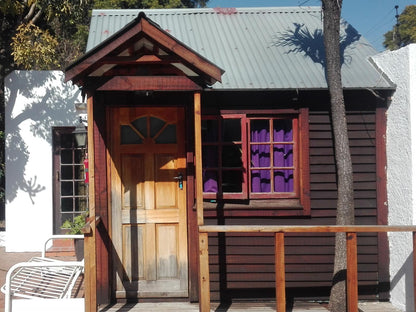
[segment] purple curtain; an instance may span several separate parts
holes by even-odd
[[[251,167],[293,167],[293,144],[276,144],[272,145],[273,149],[273,164],[271,164],[270,149],[271,149],[269,127],[269,120],[253,120],[251,123],[251,143],[260,143],[264,142],[266,144],[251,144]],[[256,169],[251,171],[251,184],[252,192],[257,192],[262,193],[267,192],[271,192],[271,169]],[[293,192],[293,169],[277,169],[273,171],[274,192]],[[288,142],[292,142],[293,138],[292,129],[292,120],[273,120],[273,142],[277,142],[281,143]]]

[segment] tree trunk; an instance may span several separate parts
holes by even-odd
[[[324,40],[326,56],[326,72],[328,85],[330,96],[335,153],[337,173],[338,196],[336,222],[339,225],[350,225],[354,224],[354,210],[353,177],[351,157],[349,146],[346,116],[341,77],[340,36],[340,16],[342,5],[342,0],[322,0],[324,16],[323,20],[324,26]],[[346,246],[345,234],[336,234],[335,248],[334,271],[329,306],[330,311],[335,312],[341,312],[346,311]]]

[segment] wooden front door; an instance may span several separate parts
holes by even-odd
[[[115,293],[117,298],[174,297],[187,297],[188,291],[187,221],[186,216],[186,178],[184,109],[175,107],[128,107],[109,109],[111,148],[111,192],[112,240],[114,245],[113,266],[115,277]]]

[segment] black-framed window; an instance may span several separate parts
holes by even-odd
[[[54,189],[53,193],[54,201],[54,221],[53,230],[55,234],[63,233],[61,227],[65,220],[72,220],[79,215],[88,209],[88,193],[87,186],[85,182],[84,161],[86,154],[86,147],[77,147],[73,133],[75,127],[55,127],[53,130],[53,165],[54,179],[53,183]]]

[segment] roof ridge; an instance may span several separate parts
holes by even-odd
[[[227,14],[231,13],[223,13],[219,10],[229,11],[233,10],[232,14],[239,13],[278,12],[297,12],[301,11],[308,12],[321,12],[321,6],[285,6],[283,7],[236,7],[228,8],[224,7],[208,8],[185,8],[163,9],[93,9],[92,12],[93,15],[98,15],[107,12],[115,12],[124,14],[128,13],[143,12],[147,14],[151,13],[164,14],[193,13],[206,13]]]

